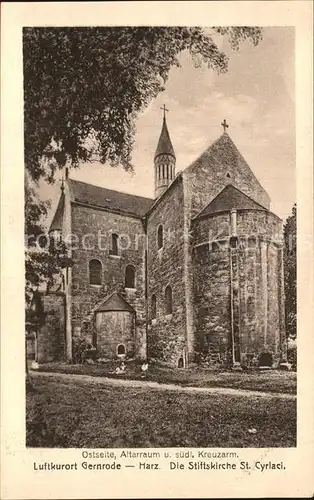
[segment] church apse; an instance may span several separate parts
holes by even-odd
[[[195,330],[195,351],[206,357],[211,364],[230,366],[266,365],[275,366],[286,358],[285,345],[282,276],[282,255],[281,222],[278,217],[264,209],[258,208],[241,208],[246,201],[238,192],[239,208],[221,211],[213,204],[217,211],[209,209],[193,220],[193,247]]]

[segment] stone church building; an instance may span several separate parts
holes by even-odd
[[[99,349],[103,358],[130,357],[161,360],[174,366],[185,367],[203,355],[211,364],[238,366],[254,362],[261,365],[276,366],[286,358],[286,340],[284,327],[283,256],[282,222],[270,209],[270,199],[228,134],[225,120],[222,135],[186,169],[176,173],[176,156],[164,116],[160,135],[152,165],[155,184],[155,198],[151,199],[119,192],[66,178],[62,187],[59,201],[50,229],[51,236],[71,242],[73,266],[64,273],[62,287],[57,291],[51,291],[43,297],[47,320],[38,333],[38,362],[56,359],[72,360],[73,337],[83,337]]]

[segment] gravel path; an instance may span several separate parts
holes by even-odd
[[[225,395],[249,397],[278,398],[278,397],[291,400],[296,399],[296,395],[283,393],[276,393],[219,387],[200,387],[182,386],[174,384],[167,384],[143,380],[134,380],[92,376],[79,374],[68,374],[51,372],[33,371],[32,369],[31,374],[34,378],[48,378],[60,380],[60,381],[98,385],[127,387],[136,388],[148,388],[156,390],[184,392]]]

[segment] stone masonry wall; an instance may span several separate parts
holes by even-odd
[[[38,363],[44,363],[63,360],[65,359],[65,296],[61,293],[51,293],[47,295],[42,294],[41,298],[44,312],[44,318],[42,326],[38,329],[37,336],[37,359]]]
[[[196,215],[210,203],[227,184],[232,184],[237,188],[263,206],[269,209],[270,201],[268,194],[262,187],[249,167],[239,154],[235,153],[234,146],[227,135],[221,137],[218,141],[193,164],[184,171],[185,183],[189,183],[189,189],[191,192],[191,213],[192,217]]]
[[[78,237],[79,243],[79,248],[73,250],[74,265],[72,269],[72,328],[73,334],[84,334],[92,341],[94,333],[94,310],[114,291],[119,292],[134,309],[136,313],[135,327],[136,331],[136,356],[146,358],[146,311],[145,288],[145,234],[142,221],[138,218],[120,215],[84,206],[77,203],[72,203],[72,233]],[[98,259],[102,264],[102,286],[89,284],[89,263],[90,259]],[[135,289],[125,289],[125,268],[129,263],[136,268],[136,276]],[[111,233],[118,233],[121,247],[119,251],[119,256],[110,255],[109,250],[111,246]],[[85,235],[85,248],[83,248],[82,239]],[[86,245],[93,247],[89,249]]]
[[[193,224],[193,268],[194,272],[193,287],[194,322],[195,353],[209,353],[211,362],[227,363],[230,356],[230,323],[231,319],[230,312],[230,271],[229,238],[229,213],[205,219],[196,219]],[[219,234],[221,239],[219,243],[211,242],[211,236]]]
[[[242,362],[248,355],[251,359],[254,353],[257,357],[263,353],[271,353],[274,365],[283,360],[285,351],[284,310],[282,306],[283,296],[282,255],[282,223],[280,219],[270,212],[249,211],[238,211],[237,220],[237,229],[239,237],[239,274],[241,317]]]
[[[134,313],[127,311],[108,311],[104,312],[98,312],[96,315],[97,343],[102,349],[102,357],[113,358],[117,357],[118,351],[118,346],[122,344],[125,349],[125,354],[130,357],[134,357],[135,353],[135,343],[134,320]]]
[[[147,227],[148,241],[148,297],[149,317],[148,344],[148,356],[159,359],[177,365],[179,357],[184,356],[184,350],[186,346],[186,328],[184,276],[183,272],[184,250],[183,231],[184,227],[183,206],[183,195],[182,182],[179,177],[161,199],[148,217]],[[168,285],[172,286],[173,310],[171,317],[165,314],[165,289]],[[161,223],[163,227],[163,248],[158,251],[157,238],[157,230]],[[157,315],[155,320],[151,320],[151,300],[154,293],[157,300]]]
[[[237,213],[237,233],[238,237],[236,248],[230,249],[230,214],[226,213],[214,215],[210,217],[196,219],[193,224],[194,243],[193,258],[194,268],[195,340],[196,350],[209,352],[211,361],[224,363],[231,359],[245,365],[253,360],[257,361],[261,353],[270,353],[275,365],[280,361],[285,350],[285,337],[283,329],[283,314],[282,301],[283,285],[282,280],[281,221],[270,212],[244,210]],[[219,239],[209,243],[209,235],[216,234],[220,227]],[[233,331],[235,347],[232,353],[232,323],[234,327]],[[238,303],[238,311],[233,308],[233,321],[231,315],[231,302],[235,308]],[[238,321],[238,332],[239,338],[236,337],[235,321]],[[231,270],[231,251],[234,256]]]

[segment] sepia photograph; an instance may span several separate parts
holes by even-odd
[[[170,447],[239,448],[296,447],[297,366],[296,223],[295,114],[295,27],[195,26],[25,27],[23,34],[24,159],[25,165],[25,342],[26,364],[26,446],[30,448],[155,448]]]
[[[100,2],[5,2],[1,7],[1,496],[5,500],[160,498],[310,498],[313,491],[314,430],[313,323],[313,10],[310,1],[124,1]]]

